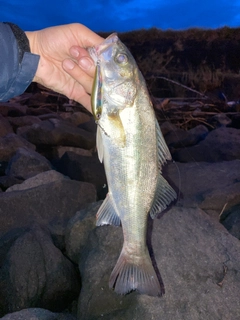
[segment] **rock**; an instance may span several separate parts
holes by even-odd
[[[19,148],[16,153],[11,159],[6,170],[6,175],[7,175],[20,179],[27,179],[35,175],[44,171],[47,171],[52,169],[52,165],[51,164],[46,158],[42,156],[38,153],[32,150],[24,148]]]
[[[15,191],[24,190],[36,187],[53,182],[62,180],[66,179],[70,179],[69,178],[54,170],[50,170],[48,171],[42,172],[24,181],[20,184],[17,184],[13,185],[5,191],[8,192]],[[1,176],[0,178],[0,186],[1,184]]]
[[[215,127],[216,129],[216,127],[229,126],[231,125],[232,121],[227,115],[223,113],[220,113],[215,115],[209,119],[209,123]]]
[[[92,152],[89,150],[84,149],[75,147],[61,146],[57,146],[59,147],[53,147],[49,153],[48,153],[52,159],[59,160],[63,156],[65,152],[73,152],[76,154],[83,156],[92,156]]]
[[[4,115],[2,116],[6,116],[15,117],[22,116],[26,115],[26,114],[28,107],[25,105],[18,103],[20,102],[16,102],[12,101],[14,102],[6,102],[0,103],[0,114]]]
[[[103,165],[99,160],[97,154],[95,154],[91,157],[87,156],[83,156],[76,154],[73,152],[66,152],[62,157],[56,166],[57,170],[75,180],[83,181],[91,183],[95,185],[97,192],[98,198],[101,199],[105,198],[107,192],[106,183],[107,183],[104,169]]]
[[[78,263],[81,256],[81,253],[85,245],[86,246],[89,234],[95,227],[96,223],[96,215],[97,211],[103,202],[101,201],[94,203],[90,204],[88,207],[77,212],[74,217],[69,220],[65,233],[65,240],[66,254],[73,262]]]
[[[204,140],[200,141],[197,145],[190,147],[183,148],[173,153],[173,157],[175,161],[184,162],[191,162],[193,161],[200,162],[204,161],[209,162],[228,161],[240,158],[240,130],[234,128],[220,127],[210,132]]]
[[[79,125],[78,126],[78,127],[87,131],[90,132],[94,133],[95,136],[97,131],[97,126],[93,117],[87,122],[85,122]]]
[[[208,129],[204,126],[203,125],[199,125],[194,128],[189,130],[190,131],[186,131],[182,129],[177,129],[169,131],[165,136],[165,139],[168,146],[172,149],[181,148],[195,145],[196,144],[200,141],[204,139],[208,133]]]
[[[240,240],[240,204],[236,204],[238,205],[233,206],[228,209],[228,206],[225,207],[221,215],[220,220],[221,222],[228,231],[234,236]]]
[[[211,213],[219,221],[220,217],[219,216],[227,202],[229,208],[233,207],[240,202],[240,182],[239,178],[240,166],[240,160],[235,160],[227,162],[207,163],[201,162],[200,164],[195,162],[187,163],[170,163],[164,167],[164,174],[171,183],[178,194],[177,204],[186,207],[193,207],[197,206],[207,212]]]
[[[58,226],[66,227],[68,220],[75,215],[76,212],[84,208],[88,204],[96,201],[96,192],[95,188],[92,184],[65,179],[63,179],[29,189],[18,191],[6,192],[0,193],[0,237],[14,228],[25,228],[29,226],[34,222],[44,225],[51,226],[51,230]]]
[[[13,130],[8,120],[0,114],[0,137],[2,137],[8,134],[13,133]]]
[[[77,126],[83,123],[88,122],[91,118],[92,116],[84,112],[75,112],[71,114],[67,113],[61,113],[60,116],[65,120],[67,120],[72,123],[76,126]]]
[[[27,115],[26,116],[16,117],[8,117],[8,120],[9,122],[12,126],[15,131],[18,127],[28,126],[36,123],[40,123],[42,121],[39,118],[39,117]]]
[[[77,127],[66,121],[55,119],[51,119],[40,122],[42,123],[31,125],[33,126],[19,128],[17,132],[23,137],[27,140],[36,145],[48,145],[55,146],[59,145],[68,146],[78,147],[86,149],[90,149],[95,146],[95,136],[88,132]]]
[[[23,181],[24,180],[20,179],[10,176],[0,176],[0,186],[5,192],[5,190],[14,186],[20,186]]]
[[[8,314],[1,318],[1,319],[6,320],[77,320],[75,319],[77,318],[72,315],[65,313],[54,313],[44,309],[38,308],[28,308],[30,309],[25,309],[20,311]]]
[[[39,107],[37,108],[28,108],[27,113],[27,115],[38,116],[49,114],[53,113],[51,112],[53,111],[46,107]]]
[[[0,302],[2,315],[8,312],[12,312],[31,307],[38,307],[48,309],[52,311],[63,311],[78,295],[80,288],[79,278],[75,268],[71,262],[53,245],[50,234],[47,230],[36,225],[18,238],[9,250],[5,261],[1,268],[0,275]]]
[[[178,129],[175,125],[168,121],[166,121],[160,125],[161,130],[163,135],[165,136],[166,135],[172,131],[176,131]]]
[[[134,292],[124,296],[117,295],[107,287],[110,274],[117,260],[122,244],[122,228],[108,226],[96,228],[91,234],[84,251],[85,257],[80,259],[80,268],[82,279],[82,288],[79,300],[79,307],[78,320],[85,319],[91,320],[104,319],[108,320],[133,319],[143,320],[148,319],[159,320],[157,319],[172,320],[238,319],[240,312],[239,296],[240,292],[240,242],[228,233],[221,224],[212,219],[203,210],[196,208],[182,208],[174,207],[163,215],[161,219],[155,219],[152,226],[151,243],[155,261],[165,287],[165,295],[161,297],[151,297]]]
[[[1,138],[0,139],[0,157],[1,161],[9,161],[11,157],[15,154],[18,148],[25,147],[29,149],[34,150],[36,149],[36,147],[23,138],[13,133],[11,133]]]

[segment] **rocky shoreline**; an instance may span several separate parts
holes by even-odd
[[[149,220],[149,247],[166,293],[161,297],[148,297],[134,292],[125,296],[118,296],[108,288],[108,279],[118,257],[122,243],[122,229],[113,226],[95,227],[95,214],[107,192],[104,170],[97,157],[95,143],[96,126],[90,114],[78,105],[64,97],[40,89],[0,104],[0,247],[1,252],[0,279],[0,316],[5,320],[62,320],[135,319],[194,320],[239,319],[240,305],[240,130],[225,114],[211,119],[213,128],[200,123],[187,131],[168,121],[161,124],[162,131],[173,156],[173,162],[166,165],[163,174],[178,193],[178,200],[155,221]]]

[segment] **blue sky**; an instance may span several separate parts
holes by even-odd
[[[218,28],[223,26],[236,27],[240,27],[240,0],[139,0],[41,0],[0,0],[0,21],[9,21],[18,24],[23,30],[35,30],[50,26],[74,22],[80,22],[96,32],[101,31],[113,31],[122,32],[144,28],[156,27],[164,30],[169,29],[180,30],[192,27],[209,28]]]

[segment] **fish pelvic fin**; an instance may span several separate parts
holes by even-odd
[[[119,294],[124,295],[136,289],[140,294],[146,294],[152,296],[161,296],[163,293],[158,279],[148,252],[146,248],[146,253],[141,259],[137,258],[137,262],[130,256],[126,252],[123,247],[122,251],[116,264],[111,274],[109,281],[109,287]]]
[[[175,191],[163,177],[159,172],[157,186],[152,206],[150,211],[150,215],[153,219],[154,218],[161,212],[166,209],[169,204],[174,200],[177,199],[177,195]]]
[[[121,222],[121,221],[114,208],[111,196],[108,193],[104,201],[98,211],[96,216],[97,220],[96,225],[98,226],[107,225],[111,225],[120,226]]]

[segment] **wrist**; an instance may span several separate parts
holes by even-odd
[[[27,31],[25,31],[25,34],[28,39],[29,43],[30,51],[32,54],[39,55],[40,57],[40,58],[37,70],[35,75],[32,81],[40,83],[40,79],[38,75],[39,74],[39,70],[41,61],[41,56],[38,49],[36,37],[37,31],[31,31],[33,32]]]

